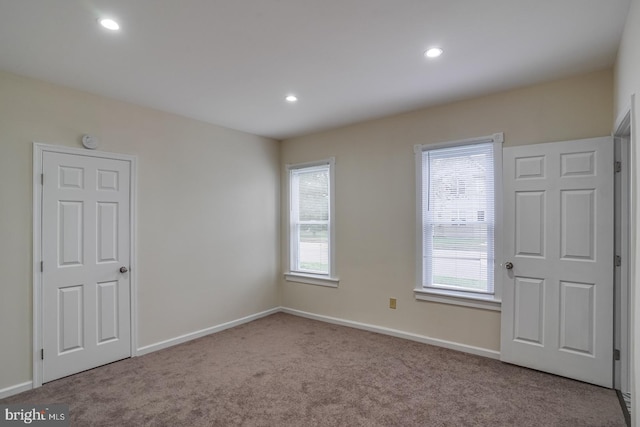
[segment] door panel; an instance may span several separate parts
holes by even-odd
[[[595,261],[595,255],[594,249],[595,239],[595,189],[590,189],[586,190],[561,190],[561,205],[560,209],[561,221],[561,259],[567,260],[570,259]]]
[[[59,329],[59,353],[62,354],[69,351],[83,348],[84,344],[84,318],[83,311],[84,305],[83,290],[83,286],[71,286],[58,289],[58,316],[60,324]]]
[[[544,222],[545,202],[545,193],[536,191],[532,192],[517,192],[515,195],[515,246],[516,254],[522,256],[544,257],[545,239],[545,226]]]
[[[102,344],[118,338],[118,285],[117,281],[97,283],[98,290],[97,294],[98,298],[97,305],[98,309],[96,314],[98,321],[98,344]]]
[[[574,351],[593,356],[594,342],[594,334],[593,325],[595,320],[594,293],[595,284],[589,283],[576,283],[561,281],[560,286],[560,349],[567,351]]]
[[[44,178],[42,196],[42,247],[43,271],[42,275],[43,363],[43,382],[48,381],[131,356],[130,327],[130,286],[128,274],[119,272],[121,266],[129,266],[130,169],[128,161],[44,151],[42,161]]]
[[[515,287],[515,311],[514,316],[515,324],[514,339],[526,343],[538,345],[544,345],[544,280],[540,279],[526,278],[517,278],[514,283]]]
[[[501,347],[501,360],[508,362],[608,387],[612,385],[613,287],[613,142],[611,138],[591,139],[505,148],[503,152],[504,192],[505,261],[513,262],[513,269],[503,272]]]
[[[97,256],[96,263],[115,262],[119,259],[117,253],[118,245],[118,204],[110,202],[99,202],[97,205]]]
[[[83,203],[76,201],[58,201],[59,229],[59,234],[58,238],[59,244],[59,263],[58,267],[80,265],[83,263],[83,241],[84,243],[83,233],[84,229],[83,224]]]

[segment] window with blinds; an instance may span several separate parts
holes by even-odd
[[[331,176],[330,163],[302,167],[294,167],[289,170],[290,200],[290,271],[308,274],[329,275],[331,271],[330,259],[331,243],[331,187],[330,182]]]
[[[486,294],[494,294],[494,232],[495,228],[494,161],[494,142],[487,142],[433,149],[423,149],[422,156],[422,276],[423,287]]]

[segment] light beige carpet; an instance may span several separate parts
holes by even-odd
[[[625,426],[625,421],[614,391],[502,363],[498,361],[400,339],[283,314],[276,314],[229,330],[144,356],[119,362],[49,383],[38,389],[4,399],[0,403],[68,403],[73,426],[447,426]]]

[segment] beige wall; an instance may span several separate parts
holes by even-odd
[[[31,380],[32,314],[32,141],[79,147],[81,134],[92,133],[101,140],[101,150],[138,155],[138,215],[139,348],[281,305],[291,308],[386,327],[493,350],[499,349],[499,313],[413,300],[415,261],[415,219],[413,145],[505,132],[505,146],[609,135],[613,105],[612,71],[602,71],[578,77],[382,119],[286,141],[282,143],[6,73],[0,72],[0,199],[0,390]],[[337,269],[342,282],[337,290],[279,280],[279,193],[285,164],[319,159],[336,156]],[[387,309],[388,297],[398,298],[398,310]]]
[[[309,161],[336,156],[336,224],[337,267],[341,285],[336,289],[283,281],[282,305],[293,309],[390,328],[492,350],[500,350],[500,314],[496,312],[414,300],[413,291],[415,284],[415,181],[413,145],[469,138],[504,131],[506,146],[547,142],[609,135],[612,127],[613,92],[612,71],[606,70],[563,80],[363,123],[335,130],[283,141],[281,148],[281,172],[285,164]],[[397,298],[397,310],[388,309],[389,297]],[[286,271],[286,244],[283,244],[283,267]],[[282,223],[282,240],[286,243],[286,224]]]
[[[614,71],[615,88],[614,92],[615,106],[615,118],[619,118],[620,115],[625,113],[630,107],[630,99],[632,94],[640,93],[640,0],[631,0],[631,3],[618,53],[617,59]]]
[[[9,74],[0,73],[0,390],[31,380],[32,320],[32,141],[79,147],[82,133],[91,133],[101,140],[100,150],[138,155],[138,249],[139,347],[144,346],[233,320],[278,306],[279,196],[279,144],[275,141]]]
[[[635,113],[631,118],[631,126],[632,130],[631,139],[631,165],[632,177],[630,202],[632,207],[631,224],[631,278],[631,313],[632,387],[632,426],[640,426],[640,398],[638,388],[640,384],[640,293],[637,288],[640,281],[640,227],[640,210],[637,203],[640,198],[640,176],[638,172],[640,165],[640,157],[638,125],[640,125],[640,112],[638,96],[640,96],[640,0],[632,0],[618,54],[615,70],[615,110],[614,117],[619,120],[628,112],[632,105],[631,97],[635,94]]]

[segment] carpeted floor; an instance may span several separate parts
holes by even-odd
[[[49,383],[40,388],[4,399],[0,403],[69,403],[72,426],[397,426],[625,426],[624,417],[614,391],[502,363],[498,361],[350,328],[338,326],[280,313],[216,334],[137,358],[129,359]]]

